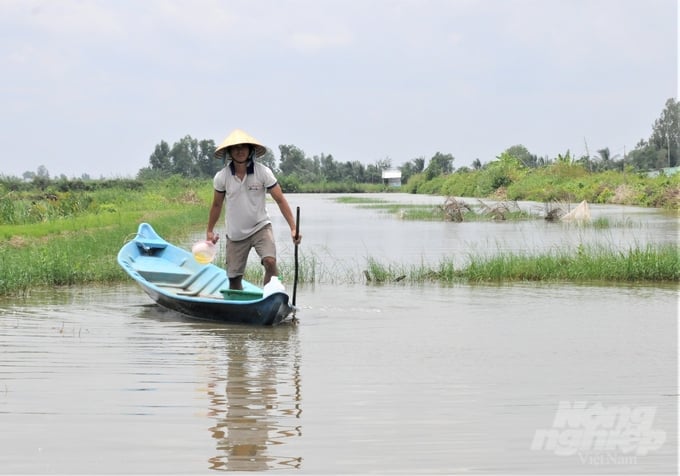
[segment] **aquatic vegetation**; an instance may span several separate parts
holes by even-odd
[[[365,272],[367,283],[399,282],[418,283],[433,281],[446,283],[459,282],[559,281],[580,282],[677,282],[680,278],[680,246],[666,244],[659,244],[620,250],[602,246],[580,246],[574,251],[565,250],[533,254],[525,253],[503,252],[487,256],[470,254],[465,264],[456,268],[452,259],[443,258],[437,267],[423,265],[406,269],[401,266],[380,264],[369,258]]]
[[[517,202],[507,201],[501,201],[490,203],[477,199],[471,202],[450,196],[445,198],[442,205],[430,205],[408,204],[388,202],[384,200],[365,197],[342,196],[335,199],[340,203],[351,204],[362,208],[379,209],[405,220],[446,221],[458,222],[475,221],[495,221],[537,219],[541,216],[520,208]]]
[[[510,221],[543,219],[546,221],[559,223],[561,217],[567,213],[570,205],[557,201],[545,202],[542,210],[538,207],[532,210],[522,209],[517,202],[504,200],[493,202],[488,202],[478,199],[468,201],[453,197],[445,197],[443,205],[398,204],[381,199],[366,197],[342,196],[335,198],[336,202],[354,205],[361,208],[378,209],[394,215],[400,219],[406,220],[466,222],[477,221]],[[596,229],[619,228],[640,228],[641,224],[629,218],[615,220],[605,217],[598,217],[591,220],[568,223],[563,223],[568,226],[591,227]]]

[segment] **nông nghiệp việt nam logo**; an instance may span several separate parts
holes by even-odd
[[[532,450],[551,451],[560,456],[578,455],[583,463],[602,464],[635,464],[637,456],[645,456],[661,447],[666,440],[666,432],[653,428],[657,407],[619,405],[605,406],[600,403],[589,403],[585,401],[559,401],[552,428],[536,430],[531,446]]]

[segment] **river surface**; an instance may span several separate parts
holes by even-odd
[[[601,230],[543,222],[473,223],[408,222],[380,211],[339,203],[328,195],[288,195],[292,206],[301,206],[302,254],[314,257],[324,269],[317,284],[298,286],[299,324],[266,329],[199,322],[159,308],[134,284],[33,291],[29,300],[0,300],[0,473],[166,473],[205,474],[220,471],[282,471],[286,473],[383,473],[604,474],[677,473],[678,333],[678,290],[676,285],[587,285],[544,283],[496,285],[369,285],[348,275],[360,275],[367,257],[398,263],[435,263],[445,255],[460,259],[501,250],[538,250],[573,247],[583,244],[621,248],[677,240],[678,217],[634,207],[591,207],[592,212],[626,224]],[[283,222],[271,209],[283,262],[292,254]],[[390,201],[443,203],[443,198],[400,195],[382,196]]]

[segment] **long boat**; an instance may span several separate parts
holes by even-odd
[[[294,317],[294,308],[290,303],[288,294],[278,291],[264,297],[263,289],[243,279],[243,290],[230,290],[228,278],[224,269],[211,263],[200,264],[189,251],[168,242],[158,235],[149,223],[141,223],[134,238],[123,245],[117,256],[117,261],[130,277],[136,281],[151,299],[161,306],[193,318],[230,323],[270,326],[292,321]]]

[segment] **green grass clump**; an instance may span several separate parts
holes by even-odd
[[[624,282],[668,282],[677,281],[680,277],[680,256],[677,245],[650,245],[643,248],[637,247],[622,251],[613,250],[603,247],[579,248],[576,253],[556,252],[532,256],[521,253],[506,253],[484,259],[471,258],[469,264],[461,271],[461,275],[470,281],[601,281]]]
[[[319,277],[321,266],[319,262],[315,256],[307,256],[299,252],[298,269],[298,284],[308,283],[306,284],[322,281],[323,279]],[[293,262],[278,260],[277,264],[280,279],[292,292],[295,274],[295,266]],[[244,275],[245,279],[259,286],[262,286],[264,277],[264,268],[260,263],[253,260],[247,266]]]
[[[382,264],[369,257],[365,271],[366,281],[371,283],[404,282],[413,283],[436,282],[448,283],[459,282],[560,281],[583,282],[678,282],[680,278],[680,254],[678,246],[666,244],[632,248],[621,251],[603,247],[579,247],[576,252],[558,251],[534,255],[523,253],[500,253],[496,255],[485,257],[470,255],[465,266],[456,268],[452,259],[444,257],[437,266],[420,265],[408,268]]]

